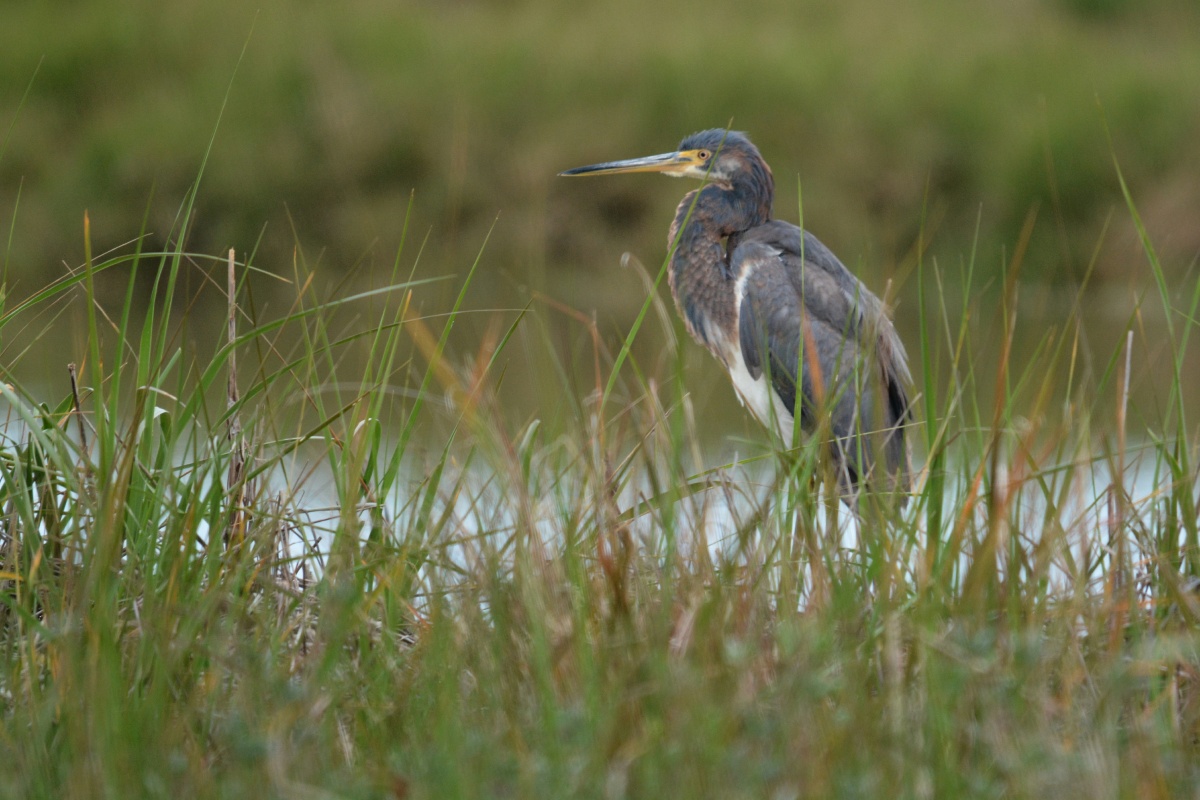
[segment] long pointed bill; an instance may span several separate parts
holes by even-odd
[[[681,175],[703,163],[698,155],[699,151],[689,150],[619,161],[608,162],[574,168],[559,173],[560,176],[568,176],[646,172],[657,172]]]

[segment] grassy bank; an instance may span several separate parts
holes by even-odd
[[[690,132],[732,122],[753,135],[780,179],[779,215],[795,219],[797,176],[803,176],[809,225],[851,264],[881,284],[914,245],[923,205],[937,221],[934,251],[950,261],[968,249],[981,205],[984,253],[1014,241],[1031,206],[1041,213],[1031,246],[1030,274],[1047,281],[1072,281],[1082,273],[1108,214],[1121,205],[1101,120],[1119,132],[1115,146],[1156,240],[1172,264],[1195,258],[1200,178],[1200,11],[1188,0],[1015,0],[989,8],[933,1],[760,2],[735,10],[716,2],[655,4],[610,0],[583,9],[542,2],[471,3],[360,2],[344,9],[270,0],[249,8],[229,0],[107,3],[89,0],[64,11],[55,2],[27,3],[8,9],[0,39],[0,129],[16,120],[0,160],[0,221],[6,229],[19,192],[16,235],[5,249],[10,272],[39,287],[62,261],[81,262],[79,238],[63,236],[89,207],[98,251],[120,243],[137,228],[150,198],[184,195],[244,44],[249,41],[190,243],[199,252],[260,248],[271,264],[287,262],[295,237],[339,271],[363,259],[385,271],[411,191],[418,195],[418,229],[432,228],[438,264],[469,257],[499,211],[505,221],[489,248],[501,273],[476,284],[480,297],[527,284],[538,290],[576,291],[566,271],[616,263],[624,249],[657,261],[679,185],[635,180],[579,188],[552,179],[566,166],[665,151]],[[1119,282],[1138,247],[1125,227],[1105,251],[1099,275]],[[164,248],[175,210],[153,204],[148,230]],[[604,295],[604,308],[628,315],[638,299]]]
[[[1076,317],[1044,335],[1030,357],[976,358],[984,343],[1013,336],[1011,323],[980,327],[978,303],[972,259],[951,283],[930,263],[917,267],[922,338],[909,344],[920,379],[919,490],[903,510],[887,499],[864,504],[862,523],[844,536],[833,531],[846,514],[821,487],[816,445],[715,468],[703,460],[680,342],[664,306],[647,300],[645,321],[673,345],[654,363],[606,350],[586,314],[575,317],[575,354],[592,363],[592,391],[579,392],[540,305],[500,320],[468,359],[443,356],[450,328],[463,314],[478,262],[465,258],[446,306],[422,302],[441,287],[412,278],[412,245],[370,292],[322,297],[301,260],[293,263],[291,308],[258,317],[256,261],[170,252],[98,256],[27,303],[0,311],[5,328],[81,292],[90,311],[76,387],[45,398],[7,378],[0,455],[0,754],[3,796],[244,796],[513,797],[1186,797],[1200,781],[1200,697],[1196,429],[1185,417],[1183,357],[1195,331],[1200,284],[1172,285],[1145,241],[1158,292],[1144,301],[1167,314],[1168,339],[1146,343],[1132,317],[1128,350],[1092,352]],[[502,411],[507,364],[537,350],[557,388],[541,414],[515,423]],[[177,290],[187,273],[207,276],[199,293],[228,299],[230,323],[197,344]],[[1131,357],[1166,352],[1175,377],[1156,408],[1130,405]],[[116,274],[130,287],[124,302],[97,304],[95,285]],[[153,307],[136,314],[138,275],[153,281]],[[1012,320],[1019,297],[1011,281],[1000,320]]]

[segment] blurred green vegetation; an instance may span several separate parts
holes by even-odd
[[[488,258],[516,283],[540,284],[565,270],[609,268],[627,248],[651,263],[658,259],[679,185],[647,177],[578,185],[554,180],[555,172],[574,164],[667,150],[690,131],[728,123],[750,132],[777,173],[780,217],[797,217],[797,176],[803,179],[806,222],[848,261],[875,277],[888,273],[915,243],[925,205],[937,252],[961,258],[980,218],[982,253],[1013,243],[1029,209],[1039,212],[1028,276],[1061,281],[1080,275],[1118,198],[1112,159],[1119,159],[1168,265],[1185,265],[1200,246],[1200,7],[1189,0],[1017,0],[993,4],[874,0],[648,4],[622,0],[578,6],[543,2],[358,2],[346,5],[268,1],[251,6],[224,0],[7,3],[0,41],[0,125],[16,119],[0,168],[0,215],[18,217],[6,262],[11,275],[51,274],[82,259],[81,215],[90,208],[97,244],[118,245],[135,232],[153,192],[150,229],[162,236],[196,171],[247,38],[200,198],[194,250],[250,249],[265,228],[261,262],[288,262],[296,240],[341,268],[367,254],[388,263],[410,193],[416,192],[418,221],[437,253],[473,254],[497,216]],[[1118,236],[1099,266],[1111,278],[1127,269],[1134,242]],[[606,284],[573,273],[570,281],[591,297]],[[32,78],[28,102],[16,108]]]

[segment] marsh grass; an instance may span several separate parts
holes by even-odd
[[[56,403],[6,379],[0,459],[0,744],[4,796],[787,797],[1184,797],[1200,786],[1196,433],[1185,419],[1183,358],[1197,319],[1200,287],[1170,287],[1144,230],[1143,243],[1170,341],[1139,342],[1135,313],[1126,346],[1113,354],[1087,353],[1078,309],[1026,359],[975,360],[981,341],[1013,337],[1021,247],[1011,261],[998,330],[981,323],[972,253],[949,290],[938,264],[918,263],[921,474],[909,504],[868,496],[854,525],[821,478],[819,441],[729,465],[706,464],[684,374],[686,344],[654,291],[637,323],[662,326],[669,357],[647,366],[627,346],[610,354],[589,317],[542,301],[497,323],[468,359],[447,357],[446,345],[484,251],[461,272],[455,304],[427,314],[404,249],[384,285],[349,296],[322,297],[299,250],[293,269],[294,305],[261,321],[253,313],[254,258],[206,257],[182,250],[89,256],[83,270],[0,312],[0,327],[48,312],[73,293],[87,296],[89,349]],[[501,411],[505,369],[517,346],[539,352],[561,389],[540,416],[515,423]],[[204,293],[230,286],[230,324],[219,343],[194,343],[174,298],[185,270],[210,276]],[[1128,407],[1132,355],[1165,346],[1175,376],[1159,415]],[[595,387],[581,396],[547,331],[548,314],[575,316]],[[96,277],[121,272],[131,287],[115,313],[97,301]],[[134,281],[147,269],[155,275],[151,310],[136,323]],[[183,242],[191,201],[179,212]]]

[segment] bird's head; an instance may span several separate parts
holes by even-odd
[[[718,182],[731,182],[757,164],[765,165],[757,149],[744,133],[722,129],[710,129],[685,137],[677,151],[627,160],[600,163],[567,170],[558,174],[568,176],[646,172],[658,172],[674,177],[689,177]]]

